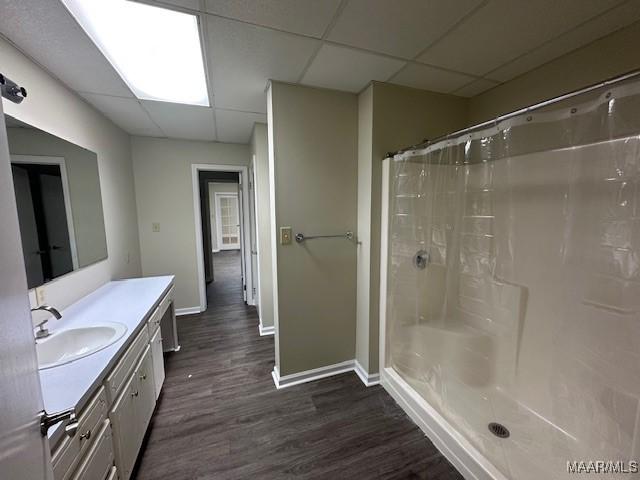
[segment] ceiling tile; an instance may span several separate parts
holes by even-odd
[[[509,61],[525,53],[617,4],[621,0],[537,0],[533,1],[491,0],[488,4],[475,13],[459,26],[419,57],[419,60],[429,64],[482,76]]]
[[[158,124],[167,137],[194,140],[202,140],[211,141],[216,140],[213,109],[209,107],[205,107],[143,100],[141,103],[144,108],[149,114],[155,123]]]
[[[409,64],[390,80],[391,83],[432,91],[445,93],[449,93],[456,90],[473,81],[473,77],[443,70],[420,64]]]
[[[117,125],[132,135],[151,136],[163,137],[164,134],[152,120],[145,110],[141,106],[137,99],[90,94],[81,94],[85,99],[110,119]]]
[[[269,79],[287,82],[297,82],[311,56],[319,46],[319,41],[225,19],[209,16],[207,20],[208,42],[207,46],[208,64],[215,97],[215,106],[228,109],[266,113],[266,99],[265,88]]]
[[[126,97],[134,97],[125,83],[65,8],[60,1],[43,1],[3,0],[0,17],[0,32],[20,48],[26,54],[38,62],[75,91],[96,93]]]
[[[243,21],[277,29],[320,38],[330,23],[340,3],[340,0],[206,0],[205,4],[207,12]]]
[[[501,81],[508,81],[541,65],[603,37],[640,20],[640,2],[633,0],[611,10],[547,43],[533,51],[518,58],[488,73],[489,77]]]
[[[498,85],[499,85],[499,82],[487,79],[477,79],[466,85],[457,90],[453,91],[452,93],[458,96],[467,97],[472,97],[477,95]]]
[[[184,8],[195,10],[200,10],[200,0],[158,0],[161,2],[171,5]],[[153,0],[133,0],[136,1],[141,1],[144,3],[158,3]]]
[[[346,47],[341,47],[325,44],[321,48],[311,65],[303,77],[302,84],[353,92],[359,92],[372,80],[385,81],[406,64],[406,62],[379,55],[371,54]]]
[[[350,0],[342,12],[327,38],[332,41],[405,58],[413,58],[425,48],[441,36],[459,20],[481,3],[481,0],[460,0],[452,1],[430,0]]]
[[[255,122],[266,123],[267,119],[265,114],[259,114],[247,112],[243,112],[228,110],[216,109],[215,113],[218,132],[218,141],[222,142],[247,144],[249,143],[253,127]]]

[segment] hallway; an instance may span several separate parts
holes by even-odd
[[[351,480],[388,479],[457,480],[462,478],[380,386],[365,388],[355,374],[349,373],[277,391],[272,380],[274,341],[272,336],[259,337],[256,309],[243,304],[237,281],[220,282],[210,290],[210,306],[206,313],[178,318],[178,325],[182,349],[166,357],[166,382],[148,433],[146,446],[139,459],[137,480],[318,479],[347,479]],[[232,271],[232,255],[224,254],[220,263]]]
[[[214,281],[207,285],[207,304],[209,309],[237,304],[243,302],[242,276],[241,265],[241,254],[240,250],[224,250],[213,254],[214,276]]]

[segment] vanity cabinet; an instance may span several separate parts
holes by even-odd
[[[147,346],[139,362],[123,388],[121,393],[110,411],[109,416],[113,424],[114,438],[114,447],[120,480],[129,480],[133,468],[149,422],[155,407],[155,387],[153,379],[153,365],[150,346]]]
[[[173,304],[173,289],[171,288],[162,298],[144,324],[137,324],[137,333],[125,351],[118,355],[115,364],[106,375],[91,399],[79,413],[77,433],[73,436],[64,436],[51,452],[55,480],[129,480],[133,470],[165,378],[163,345],[163,331],[167,331],[171,341],[177,345],[177,336],[175,332],[175,310]],[[173,344],[170,349],[178,350]]]
[[[107,417],[107,402],[105,390],[101,387],[93,398],[79,415],[77,433],[72,437],[65,436],[61,443],[52,454],[52,459],[54,475],[54,480],[66,480],[70,479],[77,466],[95,440],[103,429],[103,424]],[[110,426],[109,429],[109,442],[110,440]],[[113,458],[111,462],[113,465]]]
[[[156,401],[159,396],[165,377],[163,346],[161,331],[158,327],[150,342],[153,366],[153,373],[155,396]]]
[[[111,473],[114,468],[114,458],[112,438],[112,432],[108,418],[103,422],[95,440],[84,459],[72,477],[72,480],[105,480]]]

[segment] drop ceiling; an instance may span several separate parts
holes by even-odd
[[[593,41],[640,20],[640,0],[226,0],[137,0],[198,15],[212,107],[191,106],[137,99],[59,0],[3,0],[0,17],[0,33],[25,53],[130,134],[137,135],[239,143],[248,143],[254,122],[266,122],[266,86],[269,79],[359,93],[372,79],[467,97],[474,96]],[[179,82],[179,72],[167,72],[166,81]]]

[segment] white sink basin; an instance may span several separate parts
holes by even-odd
[[[39,366],[41,370],[55,367],[69,363],[97,352],[111,345],[120,339],[127,332],[127,327],[123,324],[112,322],[106,322],[99,325],[67,329],[54,332],[48,337],[37,341],[36,347]]]

